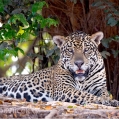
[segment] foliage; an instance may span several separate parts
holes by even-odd
[[[75,4],[77,3],[77,0],[69,0]],[[80,1],[81,1],[82,0],[80,0]]]
[[[3,25],[2,26],[0,29],[0,60],[6,61],[11,56],[18,56],[18,52],[20,51],[23,55],[24,53],[24,52],[19,46],[20,43],[24,42],[28,42],[29,40],[33,40],[31,37],[39,39],[38,46],[36,46],[40,49],[42,49],[41,51],[39,50],[37,54],[35,52],[30,54],[31,58],[40,58],[42,61],[44,56],[41,54],[45,53],[46,56],[49,57],[54,53],[55,53],[54,49],[52,48],[53,50],[48,51],[51,47],[52,42],[45,43],[45,41],[46,40],[42,39],[42,32],[45,27],[49,27],[53,25],[56,26],[58,23],[58,21],[49,17],[48,18],[44,18],[42,15],[42,8],[44,7],[48,7],[48,5],[45,1],[23,0],[1,0],[0,3],[0,21],[1,21]]]
[[[111,27],[115,26],[119,26],[119,10],[118,6],[117,6],[112,2],[111,2],[108,0],[101,1],[99,0],[95,0],[95,2],[91,5],[97,8],[98,9],[99,9],[103,10],[106,16],[105,17],[106,22],[107,20],[107,25],[111,26]],[[116,36],[110,37],[106,39],[102,40],[102,45],[106,48],[104,49],[108,49],[110,45],[109,45],[112,41],[117,42],[118,45],[119,41],[119,37],[117,34]],[[117,50],[111,49],[112,51],[111,55],[112,53],[115,59],[118,55],[119,53],[119,52],[118,48]],[[106,56],[110,56],[110,53],[107,51],[103,51],[102,54],[103,57],[106,58],[108,57]]]

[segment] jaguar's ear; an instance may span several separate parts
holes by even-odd
[[[101,40],[102,40],[103,36],[104,36],[103,33],[104,32],[98,32],[94,34],[92,34],[91,38],[94,42],[95,41],[96,44],[99,45]]]
[[[58,36],[54,36],[53,39],[54,42],[60,49],[61,45],[65,42],[65,38],[66,37],[62,36],[56,35]]]

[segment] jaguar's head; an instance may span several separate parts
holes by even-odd
[[[60,61],[62,65],[63,68],[69,70],[76,80],[81,81],[85,80],[86,78],[87,76],[88,78],[89,72],[90,72],[92,67],[96,67],[95,66],[97,62],[100,54],[98,50],[98,45],[99,45],[102,38],[103,38],[103,34],[102,32],[98,32],[90,36],[91,35],[86,34],[83,32],[75,32],[69,36],[66,37],[62,36],[54,36],[53,39],[54,43],[60,48]]]

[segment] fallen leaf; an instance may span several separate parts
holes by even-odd
[[[72,109],[67,109],[66,113],[69,113],[71,114],[75,111]]]
[[[17,36],[20,35],[22,35],[24,32],[23,27],[19,26],[19,31],[17,32]]]
[[[4,118],[7,118],[8,117],[7,114],[2,114],[3,119]]]
[[[35,105],[35,108],[40,108],[40,106],[39,105]]]
[[[53,107],[50,105],[46,105],[45,108],[45,110],[51,110]]]
[[[27,106],[28,108],[32,108],[33,107],[32,104],[28,104]]]
[[[1,99],[0,102],[1,106],[3,103],[3,101]]]
[[[98,105],[94,105],[90,104],[92,105],[84,105],[84,108],[87,109],[98,109]]]
[[[69,106],[66,108],[73,108],[73,106]]]
[[[76,106],[80,106],[80,104],[75,104]]]
[[[40,100],[35,104],[47,104],[47,102],[44,102]]]
[[[26,102],[26,99],[24,98],[20,100]]]
[[[69,106],[66,108],[76,108],[78,106]]]
[[[111,93],[109,96],[112,101],[113,97]]]
[[[14,106],[18,105],[22,105],[26,103],[27,102],[18,102],[14,101],[10,103]]]
[[[16,118],[17,118],[17,117],[16,113],[13,113],[13,117]]]
[[[4,100],[4,102],[12,103],[11,102],[13,101],[11,100]]]
[[[119,105],[118,107],[115,108],[118,109],[119,109]]]
[[[56,102],[56,105],[61,106],[63,105],[62,102]]]

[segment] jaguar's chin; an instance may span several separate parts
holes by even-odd
[[[81,69],[77,70],[75,72],[71,70],[71,74],[73,75],[74,79],[78,81],[82,81],[85,80],[88,75],[89,71],[89,69],[88,69],[85,71]]]
[[[85,80],[87,78],[84,76],[77,76],[73,78],[76,79],[74,80],[81,82]]]

